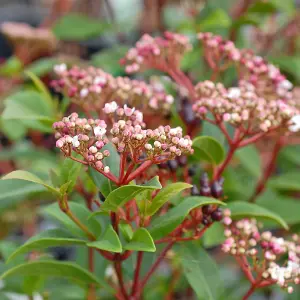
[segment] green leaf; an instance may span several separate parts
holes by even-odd
[[[133,236],[133,231],[131,226],[127,223],[120,223],[119,226],[119,228],[124,237],[127,242],[131,240]]]
[[[60,175],[61,185],[64,184],[69,183],[67,189],[67,193],[70,193],[73,189],[76,183],[78,177],[80,173],[82,166],[83,165],[79,163],[72,160],[73,159],[66,158],[63,163],[60,171]]]
[[[270,2],[268,2],[260,0],[261,1],[257,1],[251,6],[250,6],[247,12],[254,13],[267,14],[271,14],[275,12],[276,12],[276,7]]]
[[[200,137],[196,137],[193,141],[193,147],[197,149],[197,154],[196,154],[198,159],[206,161],[212,163],[216,165],[220,164],[224,159],[225,155],[225,152],[223,148],[219,142],[213,138],[208,136],[198,136]]]
[[[101,207],[101,211],[113,211],[115,212],[126,203],[131,200],[135,198],[138,194],[147,190],[153,190],[160,189],[161,185],[158,179],[158,176],[156,176],[146,183],[147,184],[141,185],[129,185],[120,187],[112,191],[107,197],[104,203]],[[95,212],[94,215],[98,214],[98,212]]]
[[[267,186],[272,188],[276,190],[289,191],[300,191],[299,171],[290,171],[292,172],[285,173],[281,175],[275,176],[270,179],[267,184]]]
[[[3,120],[21,120],[22,122],[26,122],[25,124],[27,128],[33,128],[33,125],[41,127],[44,131],[51,132],[52,130],[52,125],[56,118],[52,103],[50,106],[49,101],[45,100],[45,96],[35,91],[20,91],[8,97],[5,101],[5,108],[2,115]],[[38,124],[31,121],[39,121]]]
[[[187,197],[177,206],[168,211],[165,215],[157,217],[154,221],[149,229],[151,236],[156,240],[161,238],[169,234],[181,224],[187,216],[191,210],[195,208],[210,204],[225,205],[224,203],[220,201],[213,198],[205,197]]]
[[[1,275],[0,279],[4,279],[8,278],[12,276],[26,276],[37,275],[47,277],[65,278],[70,279],[81,284],[94,284],[99,285],[101,284],[98,280],[93,274],[73,263],[67,262],[43,261],[34,261],[22,264],[10,269]]]
[[[27,199],[30,199],[31,196],[39,193],[47,191],[43,186],[22,180],[0,180],[0,192],[1,190],[0,199],[0,209],[2,214],[6,209],[11,207]]]
[[[223,10],[218,8],[211,12],[206,18],[201,20],[201,22],[197,24],[198,26],[196,27],[203,31],[211,30],[213,28],[228,28],[231,24],[231,20],[227,13]]]
[[[30,78],[33,82],[38,91],[44,96],[45,101],[47,101],[49,106],[49,107],[53,108],[53,112],[54,110],[54,103],[52,100],[51,94],[50,93],[47,88],[37,75],[29,71],[25,71],[25,75]]]
[[[76,236],[81,238],[85,238],[87,237],[85,233],[64,213],[60,209],[58,203],[53,203],[42,210],[42,214],[48,215],[57,220],[67,227],[70,232]],[[95,219],[90,219],[91,213],[83,204],[79,204],[74,202],[70,202],[68,203],[70,211],[75,215],[75,217],[78,219],[97,237],[101,234],[101,226],[99,222]]]
[[[243,168],[247,171],[253,176],[257,178],[259,178],[260,177],[262,173],[262,169],[260,156],[258,151],[255,146],[251,145],[246,147],[245,147],[238,150],[235,154],[236,156],[239,160]]]
[[[183,269],[183,273],[191,286],[197,295],[197,299],[208,300],[213,300],[218,299],[222,285],[218,268],[215,262],[202,247],[193,243],[185,243],[181,245],[180,258]]]
[[[300,81],[300,56],[296,56],[278,55],[280,56],[272,57],[268,57],[268,58],[272,63],[276,65],[283,71],[294,76],[297,81]]]
[[[251,204],[253,203],[235,201],[228,204],[227,208],[230,209],[231,213],[231,217],[234,219],[238,219],[248,217],[267,219],[277,223],[287,230],[289,228],[286,222],[278,215],[272,212],[267,209],[256,204]]]
[[[23,64],[20,59],[15,56],[12,56],[6,60],[5,63],[1,64],[0,67],[0,75],[5,76],[11,76],[16,75],[20,73],[23,67]]]
[[[1,178],[1,180],[16,179],[23,180],[36,183],[42,185],[57,196],[61,195],[60,194],[59,191],[55,188],[49,185],[35,175],[29,172],[21,170],[17,170],[10,173]]]
[[[166,202],[179,193],[184,190],[193,186],[189,184],[182,182],[176,182],[178,183],[174,183],[170,184],[162,189],[156,196],[148,207],[146,211],[146,216],[151,216],[155,214]]]
[[[94,248],[113,252],[120,253],[122,252],[122,247],[121,243],[117,234],[111,225],[110,225],[99,240],[93,242],[87,243],[87,246],[90,247]]]
[[[58,62],[59,61],[55,58],[49,57],[51,58],[46,57],[48,58],[42,58],[35,61],[26,67],[24,71],[25,74],[29,73],[34,74],[39,77],[41,77],[51,72],[52,72],[53,68]]]
[[[62,246],[77,245],[85,245],[87,241],[73,238],[70,238],[70,235],[66,232],[62,230],[58,229],[51,229],[42,232],[39,234],[29,239],[25,244],[21,246],[12,253],[10,255],[7,260],[7,263],[11,262],[16,256],[29,252],[33,250],[39,250],[46,249],[50,247]]]
[[[111,192],[118,187],[106,177],[94,169],[90,167],[89,168],[89,174],[94,183],[100,191],[106,198],[110,192]],[[110,156],[106,158],[105,157],[105,161],[106,165],[110,166],[110,172],[114,174],[115,176],[119,176],[120,157],[114,146],[110,143],[103,147],[103,150],[109,150],[110,154]]]
[[[52,29],[55,35],[58,39],[69,41],[80,41],[89,39],[94,37],[98,37],[103,32],[110,28],[110,25],[106,23],[100,22],[95,19],[93,19],[81,14],[70,13],[65,15],[58,20],[54,25],[53,29]]]
[[[129,250],[141,251],[148,252],[155,252],[156,248],[153,240],[149,232],[144,228],[138,228],[134,233],[132,238],[124,247],[124,249]]]
[[[121,58],[125,56],[130,47],[126,46],[119,45],[111,48],[102,50],[96,54],[92,55],[91,62],[95,67],[98,67],[111,74],[114,76],[118,76],[119,75],[124,74],[124,69],[120,64],[119,62]]]

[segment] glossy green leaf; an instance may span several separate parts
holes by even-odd
[[[223,148],[219,142],[213,138],[208,136],[198,136],[200,137],[196,137],[193,141],[193,148],[198,151],[196,153],[198,159],[202,160],[207,161],[216,165],[220,164],[224,159],[225,155],[225,152]]]
[[[168,185],[161,190],[151,202],[151,204],[147,207],[146,214],[147,216],[151,216],[155,214],[167,201],[184,190],[193,186],[189,184],[182,182],[176,182],[178,183],[173,183]]]
[[[236,151],[235,155],[239,160],[243,168],[247,171],[253,176],[257,178],[261,176],[262,172],[262,168],[260,156],[258,151],[255,146],[251,145],[246,147],[242,148],[237,151]]]
[[[197,25],[197,29],[198,27],[201,31],[205,31],[210,30],[213,28],[228,28],[231,24],[231,20],[227,13],[222,9],[218,8],[214,10],[207,16],[207,17],[203,19]]]
[[[67,262],[45,261],[34,261],[22,264],[10,269],[1,275],[0,279],[4,279],[8,278],[12,276],[26,276],[37,275],[47,277],[64,278],[70,279],[81,284],[94,284],[99,285],[101,284],[98,280],[93,274],[73,263]]]
[[[254,3],[254,4],[250,6],[247,12],[250,13],[270,14],[276,12],[276,7],[270,2],[268,2],[260,0],[255,2]]]
[[[197,299],[206,300],[213,300],[218,299],[222,285],[220,277],[219,270],[215,262],[202,247],[199,247],[199,245],[194,243],[185,243],[181,245],[180,258],[183,269],[184,276],[186,277],[189,283],[197,295]]]
[[[124,249],[129,250],[139,251],[150,252],[155,252],[156,248],[153,240],[149,232],[144,228],[138,228],[134,233],[132,238],[124,247]]]
[[[61,223],[73,234],[78,237],[83,238],[87,238],[87,236],[65,213],[61,211],[57,203],[53,203],[42,210],[42,213],[48,215],[53,218],[57,220]],[[87,226],[90,231],[97,237],[101,234],[101,226],[99,222],[94,218],[90,218],[91,213],[83,204],[79,204],[74,202],[70,202],[68,203],[70,211],[75,215],[75,217],[78,219],[86,226]]]
[[[40,77],[52,72],[53,68],[58,62],[59,61],[55,58],[49,57],[51,58],[46,57],[48,58],[42,58],[37,60],[30,64],[31,65],[26,66],[25,71],[24,69],[25,74],[29,72],[36,75]]]
[[[276,190],[289,191],[300,191],[300,187],[299,172],[297,171],[290,171],[290,172],[282,174],[282,175],[275,176],[270,179],[267,184],[268,186]]]
[[[89,168],[89,174],[94,183],[100,191],[106,198],[110,192],[111,192],[118,187],[111,181],[106,177],[94,169],[90,167]],[[105,159],[105,164],[109,166],[110,166],[110,172],[114,174],[114,175],[118,177],[119,176],[120,158],[120,157],[114,146],[110,143],[103,147],[103,150],[109,150],[110,154],[110,156],[106,158]]]
[[[157,217],[149,228],[149,231],[154,240],[160,239],[160,238],[164,237],[170,233],[180,225],[189,213],[192,210],[197,207],[200,207],[204,205],[214,204],[221,205],[226,205],[220,201],[213,198],[205,197],[199,197],[193,196],[195,197],[187,197],[177,206],[168,211],[165,215]]]
[[[19,58],[15,56],[12,56],[6,60],[4,64],[3,62],[0,66],[0,75],[5,76],[12,76],[16,75],[20,73],[23,67],[23,63],[22,62]]]
[[[56,195],[59,196],[60,194],[58,190],[46,183],[35,175],[29,172],[21,170],[17,170],[10,173],[1,178],[1,180],[16,179],[23,180],[36,183],[42,185],[50,191]]]
[[[111,225],[110,225],[99,240],[93,242],[87,243],[87,246],[90,247],[94,248],[113,252],[120,253],[122,252],[122,247],[121,243],[117,234]]]
[[[121,58],[125,56],[130,47],[126,46],[119,45],[108,49],[103,49],[99,52],[92,55],[91,62],[95,67],[99,67],[105,71],[113,75],[113,76],[117,76],[123,74],[124,72],[124,67],[121,66],[119,62]]]
[[[113,211],[115,212],[126,203],[131,200],[135,198],[136,195],[147,190],[153,190],[160,189],[161,185],[158,179],[158,176],[156,176],[146,183],[147,184],[141,185],[129,185],[120,187],[112,191],[107,197],[104,203],[102,204],[101,209],[103,211]],[[97,212],[93,214],[95,215],[99,212]]]
[[[277,223],[283,227],[283,228],[288,229],[288,225],[287,224],[280,216],[265,208],[253,203],[235,201],[228,204],[227,208],[230,209],[231,213],[231,217],[234,219],[247,218],[247,217],[267,219]]]
[[[133,231],[131,226],[127,223],[120,223],[119,226],[119,228],[121,232],[123,235],[123,236],[127,242],[131,240],[133,235]]]
[[[50,247],[54,247],[76,245],[85,245],[87,241],[73,238],[69,237],[71,236],[66,232],[59,229],[52,229],[50,230],[44,231],[37,235],[31,238],[24,244],[17,249],[8,257],[7,262],[8,263],[13,260],[17,256],[29,252],[33,250],[39,250],[46,249]]]
[[[71,41],[77,41],[86,40],[90,38],[97,37],[106,30],[110,28],[110,25],[88,17],[82,14],[69,13],[63,16],[54,24],[53,31],[57,38],[62,40]]]
[[[54,108],[49,102],[49,100],[44,101],[46,97],[42,94],[35,91],[21,91],[9,96],[5,102],[5,108],[2,116],[3,120],[33,120],[37,121],[44,122],[43,124],[51,127],[53,122],[56,120]]]
[[[60,170],[60,176],[61,184],[69,183],[68,187],[67,188],[67,193],[70,193],[73,189],[76,183],[76,181],[80,173],[82,166],[83,165],[79,163],[68,158],[67,157],[64,161]]]

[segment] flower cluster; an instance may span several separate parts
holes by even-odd
[[[230,211],[224,211],[225,217],[223,220],[225,227],[224,233],[227,238],[221,247],[223,251],[237,257],[250,257],[253,261],[253,265],[250,266],[251,272],[254,271],[263,278],[262,285],[278,284],[281,288],[285,288],[290,292],[294,291],[290,284],[300,284],[300,251],[299,236],[294,236],[292,241],[284,240],[285,239],[273,236],[271,232],[267,231],[260,233],[256,220],[252,219],[245,219],[237,221],[233,221],[230,217]]]
[[[194,104],[193,108],[198,116],[205,119],[207,113],[210,112],[214,114],[219,121],[229,122],[231,124],[235,126],[243,125],[248,134],[252,132],[261,131],[266,132],[274,128],[281,127],[288,127],[293,124],[293,118],[297,115],[299,115],[299,109],[296,102],[292,99],[285,101],[281,99],[271,100],[259,96],[256,92],[257,90],[254,85],[247,81],[241,80],[238,87],[235,87],[227,89],[220,83],[216,84],[210,81],[206,81],[199,83],[196,87],[197,96],[199,100]]]
[[[198,33],[198,39],[202,41],[205,52],[205,57],[213,68],[221,67],[214,64],[217,62],[219,63],[223,62],[225,67],[232,63],[234,63],[237,69],[239,80],[244,80],[250,83],[255,87],[255,91],[258,96],[268,100],[284,100],[292,98],[291,90],[293,86],[280,71],[278,68],[271,64],[261,57],[254,54],[251,50],[245,49],[241,49],[236,48],[233,42],[225,40],[220,36],[209,33]]]
[[[136,47],[130,49],[126,55],[121,61],[121,63],[126,64],[126,73],[134,73],[138,71],[146,69],[149,67],[156,66],[160,69],[164,69],[168,67],[168,63],[171,62],[178,66],[181,59],[185,52],[189,51],[192,47],[187,37],[183,35],[169,32],[164,32],[164,38],[158,37],[152,37],[147,34],[143,35],[141,39],[136,43]]]
[[[111,134],[110,139],[112,143],[116,145],[118,152],[125,152],[129,154],[134,162],[139,162],[149,160],[157,164],[174,158],[183,154],[193,154],[192,142],[189,136],[183,136],[181,127],[173,128],[169,126],[159,126],[156,130],[144,129],[143,114],[134,108],[130,108],[126,105],[119,107],[116,102],[106,103],[102,111],[110,117],[113,124],[109,132],[105,120],[79,118],[77,113],[72,113],[69,117],[65,117],[62,121],[54,123],[53,127],[56,131],[56,146],[62,150],[66,156],[71,156],[73,151],[82,156],[87,164],[89,164],[101,171],[109,172],[109,167],[104,165],[103,159],[109,155],[109,151],[101,149],[110,141],[105,135]]]
[[[32,56],[40,54],[52,53],[56,48],[58,43],[56,38],[53,33],[49,30],[44,28],[35,28],[25,23],[5,22],[1,26],[1,31],[11,42],[15,46],[22,46],[26,45],[30,50],[34,54],[30,53],[31,57]]]
[[[62,92],[72,99],[76,103],[84,105],[88,105],[94,109],[99,110],[103,107],[104,103],[114,100],[121,104],[126,104],[137,107],[141,109],[149,108],[155,111],[159,111],[163,113],[168,113],[174,100],[172,96],[165,93],[163,89],[159,88],[155,85],[149,85],[142,81],[136,80],[132,80],[127,77],[114,77],[100,69],[92,67],[89,67],[85,69],[74,66],[68,70],[66,64],[55,66],[54,70],[60,79],[52,81],[52,86],[58,91]]]

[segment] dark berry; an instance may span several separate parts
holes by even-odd
[[[196,173],[196,171],[195,167],[190,167],[188,170],[188,175],[189,177],[193,177]]]
[[[221,221],[223,217],[223,215],[222,210],[218,208],[219,209],[217,209],[213,212],[212,212],[211,216],[212,220],[217,221]]]
[[[203,217],[202,220],[202,224],[205,225],[209,225],[210,224],[210,220],[206,217]]]
[[[220,186],[219,182],[215,181],[215,183],[214,181],[211,187],[211,193],[213,197],[217,198],[221,197],[223,193],[223,189],[221,185]]]
[[[191,124],[195,121],[195,115],[192,108],[192,103],[186,98],[184,98],[182,104],[182,117],[186,124],[190,125]]]
[[[206,205],[202,207],[202,210],[203,214],[208,215],[210,215],[211,214],[213,209],[211,205]]]
[[[99,194],[99,198],[103,203],[105,201],[105,197],[99,190],[98,196]]]
[[[182,167],[186,165],[187,163],[187,157],[185,156],[180,156],[180,158],[179,156],[177,160],[180,167],[181,165]]]
[[[201,187],[208,186],[209,186],[209,177],[207,173],[205,172],[201,175],[200,182]]]
[[[168,166],[171,172],[175,172],[177,170],[178,166],[178,162],[175,160],[169,160],[168,162]]]
[[[166,162],[162,162],[164,163],[157,164],[158,168],[160,169],[164,169],[168,168],[168,164]]]
[[[203,196],[211,196],[211,190],[209,186],[201,186],[200,191],[200,195]]]
[[[193,185],[191,189],[191,195],[194,196],[199,196],[200,194],[197,186],[195,185]]]

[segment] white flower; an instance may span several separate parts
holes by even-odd
[[[78,136],[74,136],[72,142],[72,143],[75,148],[78,148],[80,144],[79,139],[78,141]]]
[[[81,98],[85,98],[89,93],[89,90],[86,88],[82,89],[80,92],[80,96]]]
[[[94,133],[96,137],[103,137],[106,133],[106,129],[102,127],[98,126],[96,127],[94,127]]]
[[[288,80],[284,80],[279,83],[279,87],[285,89],[285,90],[289,90],[293,88],[293,84],[289,81]]]
[[[104,85],[107,81],[105,77],[97,76],[96,78],[95,76],[94,83],[95,84],[98,85],[96,84]]]
[[[174,100],[173,96],[171,95],[167,95],[165,99],[168,104],[173,104]]]
[[[116,102],[114,100],[113,102],[107,103],[105,105],[103,109],[103,111],[107,114],[113,113],[117,110],[118,106]]]
[[[241,90],[239,88],[233,87],[234,88],[230,88],[228,92],[227,96],[232,99],[236,99],[240,97],[241,95]]]
[[[276,265],[269,270],[272,279],[277,281],[278,284],[282,286],[284,285],[285,281],[285,273],[286,269],[277,265]]]
[[[109,173],[110,171],[110,170],[109,166],[105,166],[104,169],[104,173]]]
[[[58,74],[60,74],[66,71],[67,69],[67,68],[66,64],[58,64],[60,65],[55,65],[54,67],[54,71]]]
[[[289,130],[292,132],[296,132],[300,130],[300,115],[297,115],[293,117],[292,116],[291,121],[293,124],[289,126]]]

